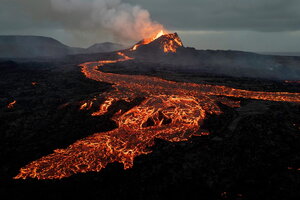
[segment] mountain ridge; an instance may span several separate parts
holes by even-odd
[[[68,46],[57,40],[53,38],[49,37],[42,36],[22,35],[0,35],[0,58],[27,58],[46,57],[50,57],[54,58],[59,57],[63,57],[68,55],[81,54],[86,54],[108,52],[115,51],[123,48],[124,46],[120,44],[110,43],[112,42],[97,43],[87,48],[73,47]]]

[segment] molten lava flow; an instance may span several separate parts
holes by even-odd
[[[177,34],[170,34],[166,35],[166,40],[161,41],[161,45],[163,46],[163,49],[165,53],[171,52],[175,53],[177,52],[177,48],[182,47],[183,45],[183,44],[181,40],[178,36]]]
[[[87,103],[83,103],[80,108],[80,110],[90,110],[92,108],[93,104],[93,102],[85,102]]]
[[[164,35],[165,35],[165,31],[163,30],[162,30],[153,37],[146,39],[143,40],[138,43],[131,48],[132,52],[133,51],[137,50],[140,46],[149,44],[150,43]]]
[[[121,116],[118,120],[119,128],[105,133],[97,133],[89,137],[78,141],[71,145],[66,149],[60,149],[56,150],[51,154],[31,163],[24,168],[22,168],[20,174],[15,178],[26,178],[28,177],[42,179],[57,179],[70,176],[75,173],[82,173],[90,171],[99,171],[109,163],[116,162],[124,163],[124,169],[132,168],[134,157],[151,152],[147,148],[153,145],[155,138],[161,138],[173,142],[184,141],[191,137],[199,128],[198,122],[203,120],[205,116],[205,112],[201,108],[196,99],[192,97],[159,95],[151,97]]]
[[[109,107],[115,102],[119,100],[114,98],[113,98],[109,98],[100,106],[100,110],[96,112],[92,113],[92,116],[100,116],[108,112]]]
[[[15,99],[14,101],[8,104],[7,107],[9,109],[15,108],[14,107],[17,101]]]
[[[274,92],[262,92],[242,90],[223,86],[203,85],[191,83],[178,83],[157,78],[139,75],[126,75],[107,73],[101,72],[98,68],[106,64],[120,62],[133,59],[127,56],[123,53],[119,52],[115,60],[106,60],[81,64],[82,71],[87,78],[113,84],[113,91],[99,95],[99,99],[105,99],[98,112],[91,114],[94,116],[98,116],[106,114],[112,104],[118,101],[123,100],[130,102],[139,97],[146,99],[142,103],[124,113],[120,110],[111,118],[117,123],[118,128],[108,132],[97,133],[84,139],[79,140],[65,149],[57,149],[51,154],[30,163],[19,171],[21,172],[14,178],[60,179],[74,174],[95,171],[99,172],[101,169],[105,168],[108,163],[116,162],[123,163],[125,169],[131,168],[135,157],[144,154],[150,153],[149,147],[154,146],[154,139],[159,138],[167,141],[174,142],[185,141],[194,135],[206,135],[210,134],[206,132],[200,134],[200,127],[207,114],[221,114],[218,101],[231,107],[239,107],[239,101],[231,100],[225,97],[232,97],[256,99],[274,101],[284,101],[300,103],[300,93]]]

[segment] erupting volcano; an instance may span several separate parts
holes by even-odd
[[[134,45],[131,49],[131,51],[134,51],[139,49],[139,48],[149,44],[154,43],[154,41],[157,41],[158,46],[156,47],[162,50],[166,53],[172,52],[176,54],[177,48],[182,47],[183,47],[183,44],[180,38],[177,33],[169,34],[164,34],[166,33],[162,30],[154,37],[153,37],[146,39],[143,40]]]
[[[218,104],[221,103],[231,107],[239,107],[239,100],[233,100],[229,97],[264,100],[269,101],[283,101],[300,103],[300,93],[274,92],[267,92],[249,91],[222,86],[218,86],[188,83],[181,83],[165,80],[160,78],[138,75],[125,75],[101,72],[101,67],[108,64],[123,62],[135,59],[126,55],[126,54],[140,49],[149,45],[155,45],[159,44],[159,48],[165,53],[176,53],[178,48],[184,48],[180,39],[176,33],[172,34],[165,34],[161,32],[155,36],[141,41],[128,50],[117,52],[114,60],[104,60],[84,63],[80,65],[83,73],[87,78],[102,82],[106,82],[112,84],[113,90],[100,95],[93,99],[89,99],[81,105],[80,110],[88,111],[95,105],[94,102],[101,101],[102,103],[97,112],[91,112],[91,116],[99,116],[104,115],[109,111],[111,106],[117,102],[123,100],[127,102],[131,102],[138,98],[144,99],[140,104],[127,111],[119,110],[112,118],[119,127],[111,131],[98,133],[79,140],[65,149],[57,149],[51,154],[30,163],[19,171],[21,172],[14,178],[60,179],[68,177],[74,174],[95,171],[99,172],[101,169],[105,168],[108,163],[118,162],[124,164],[124,170],[133,167],[134,158],[140,155],[150,153],[149,147],[153,146],[156,138],[172,142],[187,141],[193,136],[199,136],[208,134],[201,131],[201,126],[206,116],[213,114],[218,115],[222,113]]]

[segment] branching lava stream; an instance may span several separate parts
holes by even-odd
[[[172,142],[186,141],[193,136],[197,135],[201,135],[200,127],[207,114],[220,114],[221,110],[218,106],[217,101],[232,107],[239,107],[239,101],[231,100],[225,97],[233,97],[275,101],[300,102],[300,93],[274,92],[262,92],[242,90],[223,86],[204,85],[189,83],[179,83],[165,80],[158,78],[139,75],[125,75],[101,72],[98,68],[106,64],[121,62],[133,59],[127,56],[122,52],[117,52],[117,60],[106,60],[81,64],[82,71],[87,78],[99,81],[113,84],[114,90],[100,95],[98,98],[105,99],[98,112],[92,113],[93,116],[100,116],[107,113],[110,106],[118,101],[123,100],[130,102],[139,97],[146,98],[143,102],[126,112],[117,112],[112,119],[117,123],[118,128],[108,132],[96,133],[93,135],[77,141],[65,149],[57,149],[51,154],[30,163],[22,169],[15,179],[37,178],[38,179],[59,179],[68,177],[74,174],[95,171],[99,172],[101,169],[105,168],[108,163],[117,162],[124,164],[124,169],[132,168],[135,157],[144,154],[150,153],[149,148],[154,145],[154,139],[157,138]],[[90,109],[93,104],[92,100],[83,104],[80,109],[85,110]],[[172,48],[171,52],[175,52]]]

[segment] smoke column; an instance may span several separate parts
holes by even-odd
[[[153,35],[163,29],[164,29],[162,25],[152,20],[148,11],[143,9],[139,6],[134,6],[127,3],[123,3],[122,0],[51,0],[51,5],[54,10],[55,11],[65,15],[79,15],[81,16],[80,20],[77,24],[83,28],[92,29],[93,27],[102,28],[109,31],[120,40],[139,40]]]

